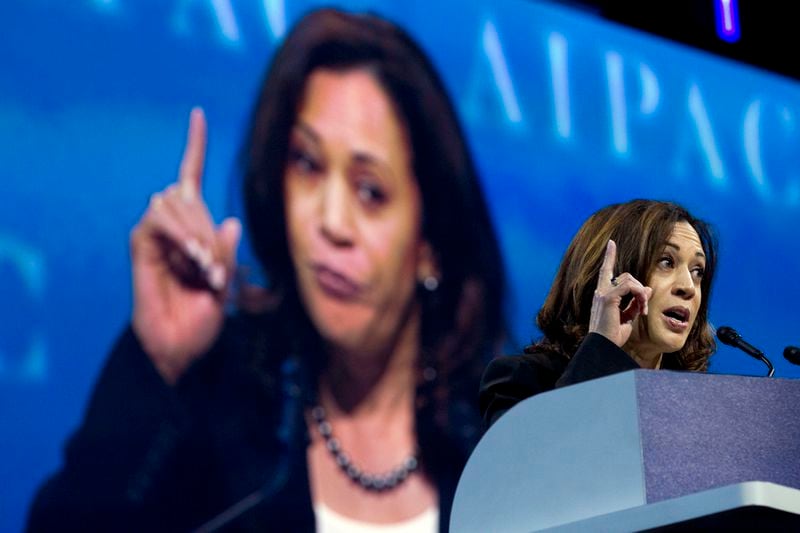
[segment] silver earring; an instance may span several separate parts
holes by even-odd
[[[431,292],[435,291],[439,285],[439,279],[432,275],[428,275],[423,279],[422,283],[425,289]]]

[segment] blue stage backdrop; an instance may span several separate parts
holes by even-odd
[[[208,114],[210,143],[205,192],[217,220],[234,210],[234,160],[265,65],[288,26],[317,2],[284,0],[86,0],[79,2],[8,0],[0,4],[0,199],[0,458],[0,531],[20,530],[34,488],[58,465],[63,441],[76,426],[107,351],[128,317],[131,306],[127,239],[151,194],[175,179],[190,107],[201,104]],[[713,323],[732,325],[773,359],[778,377],[799,377],[800,371],[780,357],[785,345],[798,343],[800,184],[800,86],[795,82],[549,4],[521,0],[465,1],[349,1],[344,7],[376,11],[401,23],[421,42],[443,74],[467,130],[502,241],[511,281],[513,326],[519,345],[538,335],[532,320],[572,234],[590,213],[604,205],[637,197],[677,200],[717,226],[721,242],[721,267],[710,309]],[[724,346],[713,359],[712,372],[761,375],[762,364]]]

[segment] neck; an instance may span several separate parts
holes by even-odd
[[[660,352],[648,352],[645,350],[638,349],[633,347],[625,346],[624,349],[633,360],[643,368],[656,369],[660,368],[663,354]]]
[[[339,350],[331,350],[328,367],[320,378],[320,403],[330,411],[342,411],[353,417],[362,414],[396,411],[407,406],[412,406],[416,388],[417,359],[420,344],[419,333],[419,313],[412,313],[400,329],[397,336],[387,349],[368,353]]]

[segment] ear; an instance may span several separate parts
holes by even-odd
[[[429,284],[433,278],[437,284],[441,281],[441,272],[437,258],[432,246],[424,239],[419,245],[417,264],[417,281],[424,285]]]

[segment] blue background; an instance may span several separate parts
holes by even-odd
[[[204,193],[217,220],[235,210],[234,162],[257,86],[277,41],[300,15],[318,2],[283,0],[86,0],[78,3],[41,0],[9,0],[0,5],[0,235],[0,531],[20,530],[35,487],[58,466],[63,441],[78,424],[90,390],[112,341],[127,321],[131,304],[127,240],[150,195],[174,180],[191,106],[202,105],[208,115],[210,142]],[[641,197],[677,200],[717,226],[721,242],[721,265],[710,309],[714,325],[731,324],[773,359],[778,377],[799,377],[800,371],[781,358],[784,345],[800,344],[797,229],[800,222],[800,88],[796,82],[551,5],[521,0],[414,2],[347,2],[343,6],[377,11],[406,27],[431,55],[451,91],[468,134],[500,234],[512,285],[510,311],[519,345],[538,335],[532,321],[572,234],[589,214],[605,204]],[[762,364],[724,346],[712,360],[712,372],[761,375]]]

